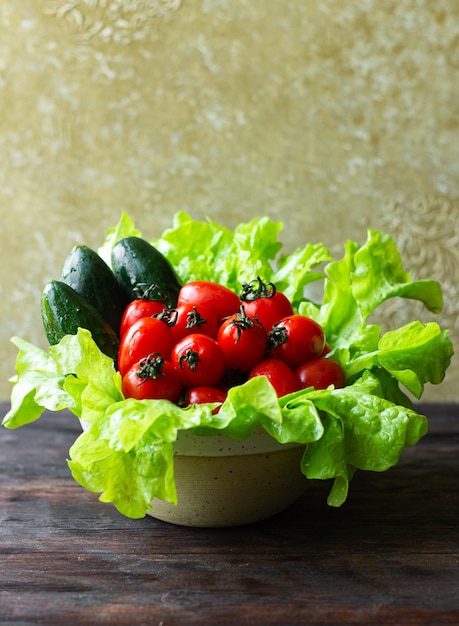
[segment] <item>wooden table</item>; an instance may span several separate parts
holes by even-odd
[[[262,625],[307,624],[422,625],[459,624],[459,406],[426,405],[418,409],[430,418],[430,433],[421,443],[405,452],[399,465],[384,474],[358,473],[352,481],[349,501],[340,509],[329,508],[325,502],[330,485],[313,481],[302,499],[285,512],[265,522],[245,527],[225,529],[197,529],[175,526],[152,519],[130,520],[122,517],[111,505],[104,504],[73,481],[66,465],[67,452],[79,430],[77,420],[68,413],[45,414],[38,422],[14,431],[0,430],[0,625],[35,624],[78,625],[111,624],[168,626],[174,624]],[[2,417],[8,407],[1,404]]]

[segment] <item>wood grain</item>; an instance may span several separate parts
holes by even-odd
[[[78,421],[68,413],[46,414],[38,422],[16,431],[0,430],[0,624],[97,625],[184,624],[291,625],[296,624],[433,625],[459,624],[459,409],[452,405],[427,405],[421,410],[430,417],[430,434],[416,447],[406,450],[398,466],[382,474],[359,473],[353,478],[348,502],[338,510],[326,505],[329,484],[312,482],[305,495],[287,511],[262,523],[231,529],[195,529],[170,525],[153,519],[129,520],[74,483],[66,466],[67,451],[78,432]]]

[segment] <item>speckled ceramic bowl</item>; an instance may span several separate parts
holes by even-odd
[[[243,525],[263,520],[281,511],[293,503],[304,492],[306,480],[300,469],[300,462],[305,449],[304,445],[291,444],[283,445],[278,443],[263,430],[259,429],[254,432],[251,437],[243,441],[236,441],[225,436],[200,437],[182,430],[175,445],[175,462],[174,467],[178,501],[176,506],[157,499],[152,502],[153,511],[149,514],[160,520],[179,525],[198,527],[223,527]]]

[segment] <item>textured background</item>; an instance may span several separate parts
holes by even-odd
[[[45,347],[38,304],[43,283],[59,274],[65,256],[76,242],[97,247],[125,209],[147,237],[157,237],[181,208],[198,219],[208,216],[229,226],[262,214],[284,221],[283,239],[287,251],[310,240],[323,242],[339,255],[345,239],[365,241],[367,227],[388,230],[397,240],[411,276],[440,279],[445,291],[445,311],[437,318],[458,344],[459,214],[459,2],[448,0],[207,0],[4,0],[0,6],[0,214],[2,218],[0,280],[0,336],[4,357],[0,364],[0,397],[8,398],[16,351],[8,339],[16,334]],[[393,302],[377,320],[388,326],[425,315],[416,304]],[[426,389],[425,400],[459,400],[457,365],[454,361],[444,385]]]

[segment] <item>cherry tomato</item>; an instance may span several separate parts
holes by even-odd
[[[313,320],[305,316],[299,315],[291,315],[276,323],[269,335],[269,342],[272,347],[270,353],[271,356],[283,360],[293,369],[295,369],[307,361],[317,357],[321,355],[325,344],[325,338],[323,330],[320,325]]]
[[[120,337],[123,337],[127,331],[136,321],[145,317],[150,317],[162,313],[167,307],[163,301],[143,299],[135,299],[128,304],[125,310],[121,321],[120,332]]]
[[[258,363],[252,370],[249,375],[249,378],[253,378],[257,376],[265,376],[271,383],[279,397],[298,390],[298,383],[294,371],[283,361],[273,358],[266,358]]]
[[[240,312],[227,318],[221,325],[218,331],[217,340],[224,354],[226,367],[231,370],[239,370],[242,372],[248,372],[262,359],[266,352],[268,344],[266,332],[262,325],[256,319],[248,317],[245,313],[244,306],[241,306]]]
[[[191,404],[214,403],[223,403],[226,398],[226,392],[217,387],[201,386],[188,389],[186,392],[184,402],[184,406],[187,406]],[[212,412],[212,414],[217,414],[221,406],[217,406]]]
[[[327,389],[331,384],[336,388],[342,388],[345,383],[345,374],[341,365],[336,361],[330,358],[321,357],[316,359],[311,360],[305,363],[295,370],[295,374],[300,388],[303,389],[310,387],[317,389]]]
[[[123,393],[126,398],[144,399],[165,399],[175,403],[179,401],[182,390],[182,384],[179,374],[174,366],[170,362],[164,361],[162,357],[157,353],[153,353],[136,363],[127,371],[122,380],[122,389]]]
[[[271,330],[275,323],[288,316],[295,314],[292,305],[288,298],[281,292],[277,291],[276,287],[271,283],[265,283],[259,278],[247,284],[243,284],[243,289],[240,296],[241,300],[244,304],[245,311],[248,316],[252,317],[256,316],[265,329],[267,333]]]
[[[136,321],[127,331],[120,341],[120,345],[118,355],[118,369],[123,377],[130,367],[153,352],[159,353],[165,360],[169,359],[173,343],[172,332],[167,323],[154,317],[145,317]]]
[[[186,283],[181,287],[178,298],[177,305],[188,304],[196,305],[198,308],[201,304],[211,310],[217,318],[218,323],[226,317],[235,313],[239,310],[240,303],[238,295],[223,285],[207,281],[201,281],[197,280]]]
[[[189,303],[177,306],[175,310],[175,315],[171,315],[172,324],[171,329],[175,343],[190,333],[198,333],[207,335],[215,339],[217,336],[218,325],[216,316],[209,308],[202,305],[197,306]]]
[[[186,336],[173,346],[171,354],[171,361],[176,367],[180,374],[182,382],[185,387],[208,386],[215,386],[221,379],[225,365],[224,354],[216,340],[206,335],[194,333]]]

